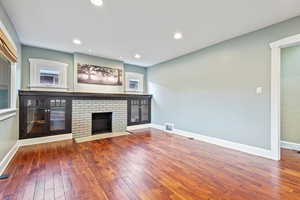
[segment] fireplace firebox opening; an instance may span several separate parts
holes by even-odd
[[[92,113],[92,135],[107,133],[113,132],[112,131],[112,112],[106,112],[104,113]]]

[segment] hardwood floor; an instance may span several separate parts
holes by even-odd
[[[199,200],[274,200],[278,199],[289,200],[295,200],[300,199],[300,154],[289,150],[283,150],[283,160],[278,162],[227,149],[199,141],[165,133],[155,129],[144,129],[142,130],[134,131],[132,135],[77,144],[72,141],[67,141],[37,145],[21,148],[6,171],[12,175],[9,179],[0,181],[0,199],[6,200],[19,199],[29,200],[50,199],[60,200],[65,199],[75,200],[79,199],[86,200]]]

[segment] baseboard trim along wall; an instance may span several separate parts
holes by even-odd
[[[150,128],[148,127],[154,128],[165,131],[166,132],[175,134],[180,135],[186,137],[192,138],[205,142],[228,148],[250,154],[270,159],[275,160],[277,160],[276,159],[270,150],[265,149],[251,146],[243,144],[233,142],[225,140],[212,137],[206,136],[199,134],[181,130],[177,129],[175,129],[172,131],[167,131],[164,126],[155,124],[144,124],[146,125],[132,126],[128,127],[127,130],[134,130],[142,128]]]
[[[145,129],[151,127],[151,124],[143,124],[141,125],[128,126],[127,128],[127,131],[135,130],[140,129]]]
[[[37,138],[27,139],[19,140],[18,143],[19,146],[26,146],[38,144],[53,142],[65,140],[69,140],[73,138],[71,132],[70,134],[54,135],[56,136],[41,137]]]
[[[12,159],[18,150],[19,146],[17,141],[16,143],[5,156],[0,163],[0,175],[2,175]]]
[[[300,151],[300,144],[298,143],[289,142],[285,141],[281,141],[281,147],[286,149],[297,150],[295,151]]]

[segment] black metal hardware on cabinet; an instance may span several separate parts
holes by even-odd
[[[20,112],[19,116],[20,122],[20,139],[25,139],[39,137],[56,135],[70,133],[72,132],[72,100],[127,100],[128,104],[128,116],[127,125],[135,125],[149,123],[151,122],[151,95],[118,94],[106,94],[100,93],[96,94],[92,93],[61,92],[30,91],[19,91],[20,103]]]

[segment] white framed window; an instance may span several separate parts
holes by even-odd
[[[47,88],[52,89],[67,90],[67,72],[68,64],[55,61],[40,59],[29,58],[30,66],[30,83],[29,87],[32,89]]]
[[[17,97],[16,90],[16,64],[11,62],[4,58],[5,57],[0,56],[0,114],[15,111],[16,109],[16,95]],[[0,122],[2,118],[0,116]]]
[[[0,56],[0,121],[1,121],[16,115],[16,106],[17,94],[16,73],[17,63],[14,63],[7,58],[3,56]],[[10,43],[15,50],[18,51],[17,47],[13,40],[10,36],[9,33],[4,25],[0,19],[0,28],[4,33]]]
[[[129,92],[141,92],[141,94],[144,90],[144,75],[139,73],[130,72],[126,72],[125,74],[126,78],[126,91]]]
[[[139,88],[139,83],[140,85],[139,80],[130,79],[128,82],[128,86],[130,90],[138,90]]]

